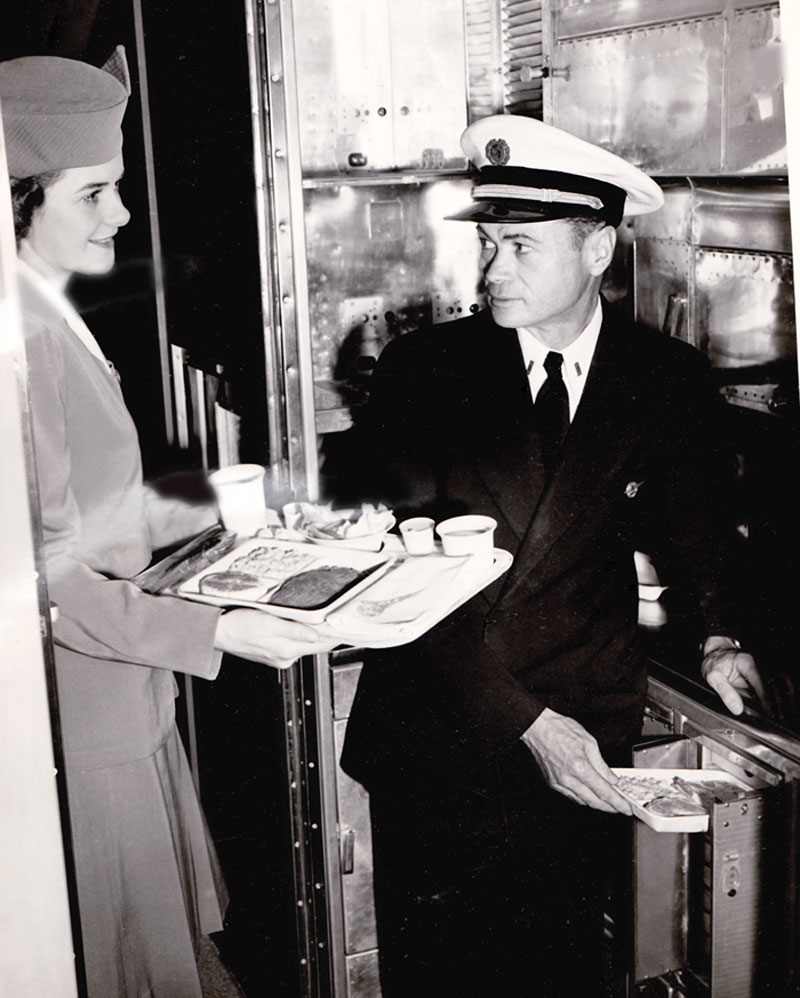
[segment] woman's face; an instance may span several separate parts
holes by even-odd
[[[114,265],[114,238],[119,228],[129,222],[130,214],[121,201],[118,188],[123,172],[122,153],[103,165],[65,169],[57,180],[45,189],[44,202],[34,213],[28,234],[22,241],[23,256],[25,247],[33,251],[39,268],[46,268],[45,276],[64,280],[74,273],[89,274],[104,274]]]

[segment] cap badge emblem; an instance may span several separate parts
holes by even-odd
[[[510,156],[510,149],[508,144],[503,138],[495,138],[488,141],[485,148],[485,153],[488,160],[492,165],[499,166],[505,165],[509,162]]]

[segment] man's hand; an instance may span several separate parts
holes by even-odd
[[[312,626],[273,616],[260,610],[238,609],[221,615],[218,622],[215,639],[215,647],[224,652],[280,669],[287,669],[300,657],[328,652],[341,643],[341,639],[320,636]]]
[[[580,804],[608,812],[632,813],[630,804],[613,788],[619,779],[604,762],[594,737],[576,720],[546,708],[521,737],[533,754],[551,788]]]
[[[765,689],[754,661],[751,655],[740,650],[737,642],[733,639],[723,636],[711,636],[705,640],[701,673],[710,687],[716,691],[729,711],[735,715],[741,714],[744,708],[743,701],[739,691],[750,689],[756,694],[762,703],[766,702]]]

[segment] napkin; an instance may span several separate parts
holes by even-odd
[[[376,506],[370,503],[361,504],[360,508],[354,509],[333,510],[330,505],[321,505],[303,502],[288,503],[283,507],[284,519],[287,528],[313,538],[329,540],[345,540],[385,533],[394,526],[395,519],[391,511],[382,504]]]

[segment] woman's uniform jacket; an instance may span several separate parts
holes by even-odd
[[[720,584],[722,548],[716,535],[719,518],[718,456],[713,433],[715,402],[705,358],[686,344],[638,327],[603,302],[603,323],[585,387],[551,481],[545,481],[536,429],[536,416],[515,330],[498,327],[487,312],[398,338],[385,348],[374,374],[368,415],[358,432],[364,492],[393,503],[401,516],[427,511],[437,519],[460,513],[488,514],[498,520],[495,544],[515,555],[509,573],[417,641],[405,646],[369,653],[352,710],[342,760],[343,768],[369,789],[452,779],[464,781],[513,746],[545,707],[580,720],[611,757],[639,731],[646,685],[645,665],[637,646],[638,591],[633,555],[637,548],[653,557],[664,583],[682,588],[704,621],[707,633],[728,633]]]
[[[202,991],[193,950],[198,934],[220,931],[227,897],[175,725],[175,670],[211,680],[217,675],[222,655],[213,648],[219,610],[173,598],[147,595],[127,580],[146,567],[152,555],[137,436],[113,369],[88,349],[68,323],[72,310],[23,267],[19,268],[31,416],[49,596],[59,611],[53,625],[58,703],[72,829],[73,853],[89,997],[102,998],[145,993],[156,998],[200,998]]]
[[[49,596],[59,609],[53,626],[59,701],[65,752],[74,766],[87,770],[120,764],[153,754],[174,727],[175,670],[207,678],[216,677],[222,655],[213,648],[218,609],[145,594],[127,580],[148,566],[152,553],[147,520],[138,437],[113,370],[84,346],[52,303],[22,269],[20,279],[31,413]]]

